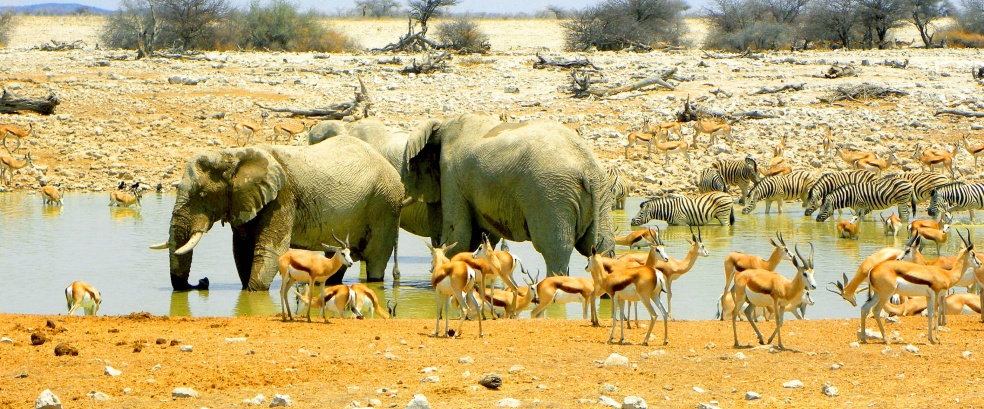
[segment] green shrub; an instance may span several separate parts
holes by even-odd
[[[466,18],[460,18],[453,20],[444,22],[438,25],[438,38],[442,44],[446,45],[454,49],[476,51],[486,51],[490,49],[487,36],[479,29],[477,24]]]
[[[0,46],[5,47],[9,42],[10,38],[10,34],[13,28],[15,22],[13,13],[9,12],[4,13],[0,13]]]

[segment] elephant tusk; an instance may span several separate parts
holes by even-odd
[[[160,243],[149,246],[149,249],[154,250],[161,250],[168,249],[169,245],[169,242],[165,241],[165,242]]]
[[[202,238],[203,234],[202,232],[195,232],[188,241],[185,245],[175,251],[174,254],[178,255],[182,255],[194,249],[194,248]]]
[[[404,199],[401,204],[401,207],[405,207],[415,202],[416,200],[416,198],[412,197],[408,197]]]

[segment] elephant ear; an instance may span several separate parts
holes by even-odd
[[[243,224],[254,218],[261,209],[277,197],[280,190],[286,182],[286,175],[282,167],[269,152],[254,148],[233,150],[234,165],[225,172],[223,176],[231,183],[231,202],[229,208],[228,222],[234,226]]]
[[[425,203],[435,203],[440,201],[441,196],[440,167],[441,145],[440,129],[442,124],[439,119],[432,119],[422,122],[415,131],[408,138],[404,153],[404,169],[401,170],[403,181],[406,187],[408,196],[416,198],[422,198]]]

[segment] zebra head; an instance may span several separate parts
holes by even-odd
[[[948,200],[938,193],[934,193],[931,198],[930,204],[928,208],[928,214],[932,217],[936,217],[938,214],[946,212],[946,211],[950,206],[949,200]]]
[[[822,222],[830,218],[833,212],[833,202],[825,199],[820,207],[819,212],[816,217],[816,222]],[[807,213],[808,217],[810,213]]]
[[[636,215],[630,222],[631,227],[640,226],[648,222],[652,219],[656,204],[661,198],[649,198],[641,203],[639,211]]]

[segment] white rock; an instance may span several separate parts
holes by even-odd
[[[151,371],[158,371],[162,369],[162,366],[159,364],[158,364],[153,367],[152,367]]]
[[[803,382],[799,380],[792,380],[781,384],[785,388],[800,388],[804,386]]]
[[[469,364],[474,363],[474,359],[473,358],[469,356],[466,356],[458,359],[458,363],[465,364]]]
[[[380,407],[383,405],[382,404],[381,400],[373,398],[371,399],[369,399],[368,406],[371,407]]]
[[[62,407],[61,403],[58,397],[51,392],[48,388],[39,395],[35,402],[35,409],[61,409]]]
[[[738,352],[734,354],[735,359],[741,360],[743,360],[747,357],[741,352]]]
[[[608,383],[602,384],[601,391],[603,394],[606,393],[610,394],[617,393],[620,389],[616,386]]]
[[[110,366],[106,366],[104,370],[104,374],[113,377],[117,377],[121,375],[122,373],[121,371],[114,368]]]
[[[438,369],[435,367],[426,367],[419,372],[424,373],[429,373],[436,372]]]
[[[275,394],[270,403],[268,407],[292,406],[292,401],[289,395]]]
[[[745,400],[754,400],[761,399],[761,395],[756,392],[751,391],[747,391],[745,395]]]
[[[183,345],[180,347],[180,351],[183,352],[192,352],[193,350],[193,346],[189,345]]]
[[[520,365],[513,365],[513,366],[509,368],[508,373],[511,374],[519,372],[527,370],[526,369],[526,368]]]
[[[0,338],[0,343],[13,343],[13,340],[7,337],[2,337],[4,338]]]
[[[398,357],[389,352],[387,352],[384,354],[384,358],[390,360],[397,360],[398,358]]]
[[[132,389],[130,388],[124,388],[123,391],[124,394],[128,394],[132,393]]]
[[[604,407],[609,407],[617,409],[621,409],[622,405],[618,402],[613,399],[603,395],[599,397],[599,398],[597,403]]]
[[[198,392],[191,388],[184,387],[175,388],[172,392],[172,397],[180,398],[185,397],[197,397],[199,396]]]
[[[434,375],[426,377],[425,378],[421,380],[421,382],[428,383],[438,383],[440,380],[438,376]]]
[[[852,348],[859,348],[860,344],[857,342],[852,342],[848,345]]]
[[[831,383],[827,382],[823,384],[822,389],[822,393],[827,396],[829,397],[833,397],[838,396],[838,389],[830,384]]]
[[[963,358],[968,359],[971,357],[972,353],[969,351],[964,351],[961,355]]]
[[[517,408],[521,406],[522,402],[516,399],[512,398],[505,398],[498,401],[496,405],[497,407],[512,408]]]
[[[406,409],[430,409],[431,407],[428,401],[425,396],[421,394],[416,394],[418,395],[414,395],[413,399],[407,404]]]
[[[225,342],[230,343],[242,342],[246,342],[248,338],[244,337],[236,337],[234,338],[225,338]]]
[[[699,403],[698,405],[698,409],[722,409],[716,405],[704,403]]]
[[[266,399],[264,395],[260,394],[258,394],[253,398],[244,400],[243,403],[248,405],[259,406],[265,403]]]
[[[698,393],[704,393],[705,391],[704,389],[695,386],[694,388],[693,386],[693,390]]]
[[[911,353],[915,353],[914,354],[919,352],[919,348],[911,344],[908,344],[905,348],[905,350]]]
[[[838,370],[842,368],[842,365],[838,364],[832,364],[830,368],[832,370]]]
[[[611,366],[628,366],[628,358],[624,356],[614,353],[607,357],[604,362],[604,366],[608,367]]]
[[[98,402],[103,402],[111,400],[110,396],[102,392],[94,391],[90,391],[86,396],[91,398]]]
[[[633,396],[628,396],[623,399],[621,409],[648,409],[648,405],[642,398]]]

